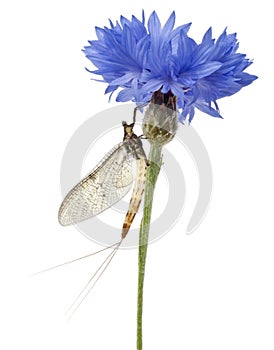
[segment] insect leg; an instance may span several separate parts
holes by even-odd
[[[139,110],[146,106],[148,103],[149,102],[146,102],[142,104],[138,106],[137,105],[134,109],[133,116],[133,122],[135,125],[136,118],[137,110]]]

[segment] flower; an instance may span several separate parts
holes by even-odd
[[[131,20],[122,16],[114,25],[110,20],[110,27],[96,28],[97,40],[92,40],[83,50],[86,56],[97,68],[92,73],[103,76],[102,82],[109,83],[105,93],[112,93],[118,89],[120,89],[115,100],[122,102],[133,101],[138,104],[150,101],[154,92],[160,90],[164,94],[170,92],[176,96],[178,110],[180,114],[179,120],[192,122],[196,108],[214,117],[221,117],[217,103],[217,100],[223,97],[232,95],[237,92],[243,87],[252,83],[257,77],[249,74],[244,71],[252,62],[243,54],[237,52],[239,45],[235,34],[227,34],[226,29],[217,40],[213,39],[211,27],[205,34],[200,45],[187,35],[191,24],[186,24],[174,29],[175,19],[175,12],[172,13],[163,28],[155,11],[150,15],[146,28],[144,11],[140,22],[134,15]]]

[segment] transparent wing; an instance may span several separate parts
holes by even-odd
[[[130,189],[133,179],[133,165],[135,158],[126,148],[124,143],[120,143],[112,149],[94,169],[69,192],[63,201],[60,208],[58,217],[61,225],[71,225],[89,218],[98,214],[111,206],[122,198]]]

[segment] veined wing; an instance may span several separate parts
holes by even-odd
[[[131,151],[130,153],[123,142],[115,146],[90,173],[73,188],[67,195],[60,206],[58,218],[61,225],[71,225],[87,219],[100,213],[111,206],[125,196],[131,186],[133,179],[132,163],[135,158]]]

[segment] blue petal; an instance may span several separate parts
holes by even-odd
[[[214,48],[214,43],[212,39],[208,39],[210,40],[203,40],[201,44],[196,47],[192,54],[192,66],[203,63],[209,60],[208,59],[208,58]]]
[[[222,117],[219,112],[210,106],[204,103],[196,102],[195,105],[195,107],[199,109],[201,111],[214,117],[221,118],[222,118]]]
[[[182,73],[179,78],[181,82],[184,86],[190,86],[198,80],[202,78],[206,77],[210,75],[217,70],[222,66],[222,64],[218,62],[211,62],[203,64],[192,68],[187,71]]]
[[[212,28],[210,27],[204,35],[202,41],[203,42],[207,41],[212,40]]]
[[[106,94],[114,91],[119,87],[117,86],[110,86],[110,85],[106,88],[105,93]]]
[[[88,41],[88,45],[84,47],[83,51],[86,56],[95,66],[96,70],[87,70],[93,74],[102,76],[101,81],[108,83],[105,93],[111,94],[119,88],[123,89],[117,95],[117,101],[149,101],[153,93],[161,88],[163,93],[172,92],[177,98],[177,107],[180,112],[180,120],[192,122],[196,108],[214,117],[221,117],[219,111],[216,100],[236,93],[243,87],[252,83],[257,77],[243,71],[253,63],[243,54],[238,53],[239,44],[235,33],[227,34],[226,28],[216,41],[212,39],[212,28],[208,29],[204,35],[200,45],[187,35],[191,23],[174,28],[175,20],[175,13],[173,11],[162,28],[159,18],[155,11],[149,16],[147,27],[145,25],[145,16],[143,10],[141,21],[133,15],[130,20],[121,15],[120,22],[109,21],[109,27],[95,28],[97,40]]]
[[[148,29],[150,34],[152,33],[156,36],[160,34],[161,26],[160,20],[159,19],[155,11],[153,11],[149,18],[148,23]]]
[[[132,98],[132,93],[131,89],[130,89],[124,88],[126,89],[121,90],[118,94],[116,98],[116,101],[119,102],[126,102],[131,100]]]
[[[111,81],[110,85],[118,85],[123,86],[128,83],[132,81],[132,78],[133,80],[136,76],[136,73],[134,72],[131,72],[127,73],[120,77]]]
[[[143,87],[143,90],[148,93],[158,91],[162,86],[164,82],[161,80],[155,79],[151,79],[150,81],[146,83]]]
[[[176,19],[175,12],[176,11],[173,11],[166,23],[163,27],[162,29],[162,33],[163,37],[167,37],[165,36],[168,35],[172,30],[174,26],[175,22],[175,17]]]
[[[174,95],[181,99],[183,99],[185,94],[184,95],[184,91],[181,85],[179,84],[177,84],[173,83],[171,87],[171,90]]]

